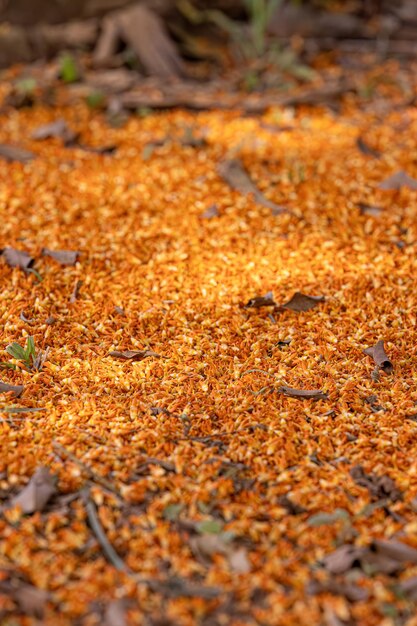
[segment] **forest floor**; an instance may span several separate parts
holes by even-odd
[[[392,61],[362,80],[375,90],[347,94],[334,106],[273,107],[252,116],[237,110],[190,111],[179,109],[130,116],[121,127],[110,126],[106,116],[83,103],[3,109],[0,119],[1,319],[0,501],[0,620],[2,624],[191,626],[248,625],[399,626],[416,624],[417,574],[417,368],[417,109],[396,83],[405,71]],[[26,348],[28,336],[33,337],[32,355],[7,346],[15,342]],[[406,69],[412,96],[416,94],[415,68]],[[65,119],[47,130],[42,125]]]

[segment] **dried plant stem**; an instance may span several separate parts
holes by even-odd
[[[129,576],[134,574],[121,558],[111,544],[105,532],[99,519],[96,507],[90,496],[89,488],[83,493],[83,498],[88,519],[89,524],[101,547],[108,561],[119,571],[126,572]]]

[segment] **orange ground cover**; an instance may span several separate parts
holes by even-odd
[[[262,117],[243,117],[236,112],[189,113],[178,111],[131,118],[123,128],[109,128],[103,117],[81,103],[72,108],[21,110],[1,117],[0,141],[21,145],[37,155],[30,163],[0,163],[1,244],[29,252],[43,281],[0,260],[1,361],[9,361],[6,345],[32,335],[38,348],[50,350],[42,371],[1,370],[1,381],[26,387],[19,398],[1,394],[1,406],[45,408],[39,413],[1,413],[0,493],[3,503],[0,519],[0,617],[2,624],[87,625],[103,624],[184,625],[414,625],[416,587],[405,582],[417,575],[416,372],[416,191],[406,185],[390,192],[377,186],[400,169],[416,177],[417,113],[413,107],[381,113],[364,112],[351,97],[339,115],[322,109],[271,110]],[[58,477],[57,492],[42,509],[26,515],[9,504],[41,465]],[[252,197],[231,189],[218,173],[219,162],[238,156],[264,196],[293,212],[274,215]],[[89,146],[117,145],[115,154],[102,155],[63,145],[59,139],[30,140],[33,129],[63,116]],[[297,312],[276,307],[244,308],[249,299],[271,292],[279,305],[298,292],[326,298],[308,311]],[[376,372],[374,360],[362,352],[382,339],[394,372]],[[80,251],[76,265],[64,267],[40,253],[43,248]],[[302,400],[278,392],[280,386],[322,391],[328,399]],[[150,350],[157,354],[138,361],[121,360],[108,353],[119,350]],[[325,558],[347,544],[359,554],[339,567]],[[206,136],[206,146],[189,146],[180,142],[185,127],[192,127],[195,136]],[[100,544],[100,529],[122,561],[118,572]],[[382,156],[363,155],[356,144],[358,136]],[[70,299],[77,281],[82,281],[77,298]],[[214,203],[218,210],[201,217]],[[279,132],[272,125],[291,126]]]

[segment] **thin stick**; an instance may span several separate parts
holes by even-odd
[[[121,571],[131,576],[134,574],[121,558],[111,544],[102,526],[98,516],[96,507],[91,498],[89,488],[83,493],[83,498],[88,519],[89,524],[99,543],[108,561],[119,571]]]
[[[145,585],[157,593],[169,593],[170,587],[170,581],[160,581],[152,579],[146,579],[133,572],[118,554],[110,542],[99,519],[96,507],[90,495],[88,487],[83,494],[83,498],[89,524],[105,555],[110,564],[114,566],[117,570],[126,574],[139,585]],[[184,586],[182,591],[185,596],[208,597],[210,598],[219,596],[220,591],[219,589],[207,587],[193,588],[188,589]]]
[[[262,373],[268,376],[276,377],[275,375],[268,372],[264,370],[258,368],[248,369],[247,371],[240,374],[240,378],[241,378],[249,373],[258,372]]]
[[[111,483],[104,478],[97,474],[88,466],[79,459],[72,453],[59,443],[53,440],[52,445],[59,456],[63,455],[69,459],[76,464],[91,481],[99,484],[109,491],[115,494],[120,498],[122,497],[118,489]]]

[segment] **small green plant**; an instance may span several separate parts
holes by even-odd
[[[86,100],[88,106],[93,109],[97,109],[102,108],[104,107],[106,98],[103,92],[99,90],[94,90],[96,91],[93,91],[87,95]]]
[[[69,53],[65,53],[60,57],[59,74],[62,80],[66,83],[73,83],[78,81],[80,77],[78,67],[76,61],[73,56]]]
[[[16,89],[19,94],[26,96],[33,96],[36,90],[38,85],[36,79],[29,77],[20,79],[16,83]]]
[[[6,348],[7,353],[15,359],[23,363],[24,366],[30,371],[40,371],[46,359],[47,353],[47,349],[44,353],[36,350],[35,343],[32,336],[28,336],[25,348],[16,342],[9,344]],[[13,364],[2,364],[9,366]]]
[[[257,57],[263,56],[266,53],[268,44],[267,35],[268,26],[274,14],[277,10],[282,2],[282,0],[245,0],[245,4],[249,13],[252,44]]]

